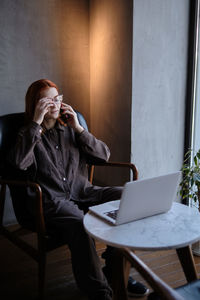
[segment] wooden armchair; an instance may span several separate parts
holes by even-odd
[[[152,288],[154,292],[152,293],[148,296],[148,300],[195,300],[200,299],[200,280],[197,280],[175,289],[172,288],[168,285],[147,266],[137,255],[128,249],[124,249],[122,252],[123,254],[126,258],[132,265],[142,276],[149,284]]]
[[[22,174],[19,171],[12,180],[8,180],[5,176],[5,169],[4,165],[6,153],[7,153],[14,142],[15,142],[17,133],[20,127],[22,127],[24,123],[24,113],[7,114],[0,117],[0,183],[1,187],[0,194],[0,234],[9,239],[13,243],[24,251],[38,263],[38,283],[39,299],[44,299],[45,275],[46,256],[49,251],[62,246],[60,242],[56,240],[56,238],[48,235],[45,226],[42,203],[42,191],[40,187],[37,183],[25,181]],[[5,201],[6,199],[6,188],[9,188],[16,218],[21,228],[11,232],[10,226],[4,226],[3,221]],[[26,192],[26,188],[30,188],[35,192],[36,214],[36,219],[33,220],[26,209],[24,204],[28,199]],[[138,176],[137,168],[133,164],[127,163],[109,162],[99,164],[100,166],[111,167],[118,167],[127,168],[132,171],[132,179],[136,180]],[[31,232],[35,232],[37,236],[37,241],[36,246],[32,246],[25,241],[20,231],[24,234],[30,234]],[[82,115],[77,112],[79,121],[84,128],[88,130],[87,125]],[[94,166],[89,166],[89,179],[91,183],[93,179]]]

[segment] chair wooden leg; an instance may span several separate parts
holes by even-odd
[[[121,250],[116,250],[115,253],[115,257],[114,255],[112,270],[113,270],[112,275],[112,281],[111,285],[113,290],[113,300],[126,300],[128,299],[127,292],[127,288],[126,290],[128,280],[129,272],[130,274],[131,263],[126,259]]]
[[[44,253],[39,259],[39,264],[38,268],[39,267],[38,271],[39,271],[38,278],[39,282],[38,280],[38,288],[39,300],[43,300],[45,296],[45,276],[46,260],[46,254]]]
[[[191,248],[190,246],[187,246],[182,248],[176,249],[176,251],[183,269],[185,275],[188,282],[190,282],[198,279],[198,275],[196,269],[194,260]]]

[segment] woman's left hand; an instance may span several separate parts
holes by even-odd
[[[65,103],[62,103],[61,105],[62,115],[66,116],[67,125],[73,129],[74,129],[75,132],[80,133],[85,129],[79,124],[78,118],[76,113],[71,106]]]

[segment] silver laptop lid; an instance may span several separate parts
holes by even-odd
[[[143,218],[157,214],[167,212],[171,208],[172,204],[175,199],[177,191],[178,186],[181,178],[181,171],[172,173],[152,178],[143,179],[126,183],[124,187],[116,220],[116,225],[117,225]]]

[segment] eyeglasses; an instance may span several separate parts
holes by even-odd
[[[63,100],[63,95],[58,95],[56,96],[51,100],[56,104],[60,104]]]

